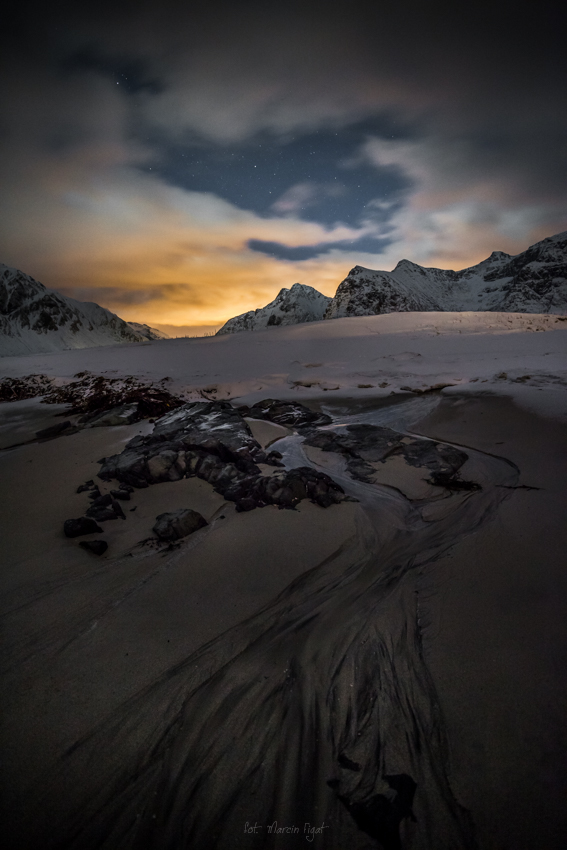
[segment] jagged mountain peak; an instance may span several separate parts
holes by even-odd
[[[240,315],[228,320],[225,324],[216,334],[220,335],[251,330],[257,330],[275,326],[295,324],[305,322],[317,321],[323,318],[331,299],[310,286],[296,282],[289,288],[282,288],[274,300],[264,307]]]
[[[514,257],[502,251],[495,251],[486,259],[474,266],[458,271],[424,267],[407,260],[401,260],[391,272],[369,270],[356,266],[341,283],[326,313],[325,318],[367,315],[390,312],[423,311],[485,311],[536,312],[567,312],[567,232],[562,232],[536,243]]]

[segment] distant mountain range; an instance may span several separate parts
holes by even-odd
[[[567,313],[567,231],[538,242],[516,257],[497,251],[477,265],[458,271],[424,267],[402,259],[392,272],[371,270],[356,265],[339,285],[334,298],[327,297],[310,286],[296,283],[289,289],[282,289],[274,300],[264,307],[232,318],[218,331],[217,335],[344,317],[372,315],[393,312],[430,311],[477,311],[539,313]],[[54,292],[22,271],[0,264],[0,356],[40,353],[72,348],[82,348],[168,338],[167,334],[143,324],[127,322],[108,310],[94,303],[77,301]]]
[[[458,271],[424,267],[402,259],[392,272],[377,271],[355,266],[340,284],[333,299],[327,298],[309,286],[296,284],[290,289],[282,289],[276,299],[265,307],[230,319],[217,333],[222,334],[246,330],[256,330],[274,325],[394,312],[429,311],[476,311],[542,313],[567,313],[567,231],[540,241],[515,257],[497,250],[477,265]]]
[[[77,301],[50,290],[30,276],[16,269],[0,264],[0,356],[50,352],[64,349],[93,347],[166,338],[167,335],[146,325],[126,322],[113,313],[95,303]]]

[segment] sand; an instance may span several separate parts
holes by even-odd
[[[245,619],[285,588],[296,577],[330,555],[353,534],[357,504],[347,503],[324,509],[304,501],[295,512],[272,507],[236,515],[233,507],[200,479],[184,479],[136,491],[131,501],[121,503],[128,519],[104,523],[104,533],[68,540],[63,534],[63,520],[82,514],[88,504],[87,493],[76,494],[77,485],[97,476],[99,457],[119,451],[131,436],[148,430],[148,423],[132,426],[92,429],[44,443],[26,445],[0,455],[0,500],[2,504],[2,620],[3,624],[2,729],[4,797],[9,813],[26,797],[25,791],[55,763],[59,755],[118,705],[203,644]],[[138,543],[150,537],[157,514],[187,506],[201,512],[210,524],[169,553]],[[79,539],[107,539],[110,548],[100,559],[79,548]],[[112,486],[99,481],[103,493]]]
[[[416,432],[501,455],[514,462],[520,470],[519,484],[538,489],[512,490],[491,523],[454,547],[422,580],[430,626],[424,630],[423,649],[439,695],[450,742],[450,782],[460,802],[472,812],[481,848],[562,848],[567,832],[567,669],[567,523],[567,431],[562,424],[526,413],[504,398],[448,400],[414,428]]]
[[[344,795],[361,795],[365,781],[375,793],[392,794],[383,776],[409,774],[418,784],[413,806],[418,822],[402,821],[403,850],[563,850],[566,831],[567,596],[566,546],[567,408],[566,330],[555,318],[405,314],[341,320],[210,340],[184,340],[5,360],[5,374],[44,372],[64,380],[82,368],[174,380],[168,385],[196,398],[202,385],[247,404],[266,396],[297,399],[337,415],[337,421],[368,421],[455,444],[470,453],[461,474],[483,485],[478,493],[441,492],[426,482],[427,472],[394,459],[375,465],[375,483],[353,488],[361,499],[324,509],[303,501],[295,512],[271,507],[240,514],[198,478],[154,485],[122,503],[128,519],[103,524],[109,551],[98,559],[62,535],[63,520],[82,514],[89,499],[76,486],[97,475],[99,458],[119,451],[134,434],[149,431],[151,424],[85,430],[44,443],[28,442],[65,410],[29,401],[0,405],[1,576],[3,663],[1,678],[4,830],[18,850],[44,850],[55,837],[69,850],[133,848],[130,838],[117,840],[116,823],[154,801],[156,818],[141,846],[150,850],[305,847],[304,835],[269,840],[243,833],[246,820],[328,823],[313,845],[328,850],[365,850],[379,846],[358,828],[327,782],[333,778]],[[152,526],[158,513],[190,506],[203,514],[209,524],[171,550],[152,543]],[[312,462],[349,488],[341,457],[293,444],[298,463]],[[252,419],[250,427],[262,446],[285,448],[289,429]],[[449,381],[455,386],[423,396],[407,391]],[[188,813],[198,813],[188,841],[179,839]],[[78,811],[79,838],[64,832]],[[338,763],[339,754],[362,766],[359,773]],[[164,723],[173,731],[166,747]]]

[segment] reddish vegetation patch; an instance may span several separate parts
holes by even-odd
[[[131,376],[124,378],[107,378],[103,376],[97,376],[87,372],[82,372],[75,375],[76,380],[60,387],[54,387],[44,398],[45,403],[62,403],[72,405],[71,414],[89,414],[101,412],[123,405],[138,404],[138,418],[160,417],[185,403],[184,400],[172,394],[160,386],[144,385]]]
[[[20,378],[15,378],[5,377],[0,380],[0,402],[7,401],[17,401],[46,394],[53,387],[53,380],[44,375],[38,375],[33,374]]]
[[[111,378],[86,372],[80,372],[74,376],[75,380],[61,386],[55,386],[53,379],[43,375],[31,375],[20,378],[5,378],[0,381],[0,401],[14,401],[43,395],[43,402],[50,404],[68,404],[73,407],[64,414],[83,414],[88,418],[92,415],[125,405],[138,405],[137,418],[158,418],[184,404],[184,400],[172,394],[161,386],[143,384],[131,376],[124,378]]]

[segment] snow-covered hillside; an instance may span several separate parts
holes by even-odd
[[[245,313],[228,320],[225,324],[216,334],[220,335],[251,330],[258,330],[273,326],[288,325],[322,320],[331,301],[329,297],[323,295],[312,287],[296,283],[290,289],[282,288],[274,300],[263,308]]]
[[[540,313],[561,313],[567,311],[567,231],[537,243],[515,257],[495,250],[488,259],[461,271],[424,268],[407,260],[400,261],[392,272],[371,270],[356,265],[340,285],[325,314],[325,319],[410,311],[486,311]]]
[[[168,339],[170,338],[168,334],[160,330],[151,327],[145,324],[134,322],[126,322],[134,331],[143,335],[145,339],[149,340]]]
[[[77,301],[50,290],[30,276],[16,269],[0,264],[0,356],[48,352],[66,349],[112,345],[125,342],[139,342],[159,337],[149,336],[143,325],[139,330],[106,309],[94,303]]]

